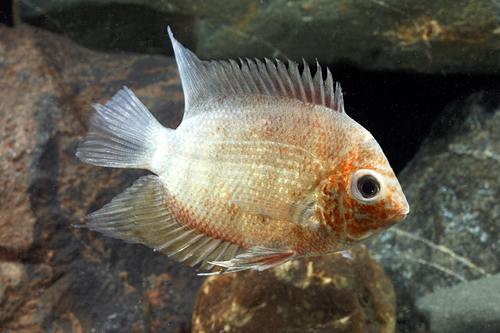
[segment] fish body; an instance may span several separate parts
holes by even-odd
[[[210,269],[215,265],[222,268],[216,272],[231,272],[246,269],[264,269],[281,264],[295,257],[325,254],[344,250],[386,229],[404,218],[409,211],[408,204],[395,175],[380,147],[371,134],[345,114],[340,85],[334,87],[330,70],[324,81],[320,66],[313,78],[306,63],[301,74],[293,61],[287,67],[281,62],[243,60],[239,63],[232,61],[202,61],[175,40],[169,28],[185,95],[185,114],[182,122],[175,131],[161,126],[131,91],[125,88],[105,105],[95,105],[97,112],[92,119],[89,131],[77,154],[82,161],[100,166],[142,168],[151,170],[155,175],[142,178],[100,210],[89,215],[85,226],[116,238],[142,243],[191,266],[201,263],[200,271]]]

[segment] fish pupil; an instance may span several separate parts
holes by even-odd
[[[358,182],[358,189],[364,198],[371,198],[377,195],[380,189],[380,186],[377,180],[373,177],[369,175],[363,177],[361,177]]]

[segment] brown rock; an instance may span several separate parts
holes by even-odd
[[[25,299],[43,291],[52,279],[52,269],[47,264],[35,265],[25,264],[14,262],[0,262],[0,310],[0,324],[9,321],[14,320],[18,321],[23,316],[20,308],[25,307],[27,303]]]
[[[381,267],[370,258],[364,244],[348,250],[353,259],[345,258],[339,253],[321,257],[308,257],[288,262],[281,266],[263,272],[253,271],[245,271],[233,274],[211,276],[204,282],[197,296],[192,323],[193,332],[361,332],[395,332],[395,293],[391,282]]]
[[[176,127],[181,121],[183,105],[183,96],[175,59],[166,57],[128,54],[111,55],[87,50],[65,39],[41,30],[22,25],[13,29],[0,26],[0,151],[0,332],[33,332],[189,332],[196,293],[203,280],[197,276],[194,269],[181,267],[141,245],[128,244],[82,229],[73,228],[72,224],[82,223],[82,216],[101,207],[137,179],[145,171],[105,169],[83,164],[75,157],[76,148],[86,132],[92,110],[91,103],[108,101],[123,85],[129,86],[165,126]]]
[[[44,94],[51,88],[50,79],[45,76],[45,63],[32,46],[26,43],[15,46],[0,41],[0,96],[9,98],[0,98],[0,131],[1,135],[0,146],[0,213],[0,258],[14,257],[27,251],[32,244],[35,220],[32,214],[28,188],[29,179],[32,175],[32,156],[40,154],[40,147],[48,138],[38,140],[37,135],[40,125],[36,120],[36,112],[45,107],[50,107],[50,101],[41,100],[37,97]],[[37,108],[33,105],[38,102],[40,103]],[[2,32],[7,28],[0,28]],[[36,91],[30,87],[37,87]]]

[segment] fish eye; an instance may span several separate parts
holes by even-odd
[[[352,181],[351,190],[353,195],[358,199],[364,201],[373,201],[378,199],[381,195],[383,188],[382,183],[376,173],[370,170],[358,170],[354,175]]]
[[[376,179],[370,175],[368,175],[361,177],[357,182],[358,191],[359,191],[361,195],[365,198],[371,198],[377,195],[380,190],[380,185]]]

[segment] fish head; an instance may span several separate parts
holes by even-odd
[[[358,152],[351,155],[351,169],[346,172],[345,185],[345,191],[341,194],[343,215],[342,220],[346,241],[362,241],[387,229],[404,219],[409,212],[409,206],[400,184],[387,159],[376,141],[372,139],[359,147]]]
[[[389,228],[398,222],[403,220],[409,212],[409,206],[399,183],[392,169],[388,172],[375,169],[358,169],[350,174],[347,191],[343,195],[342,201],[344,214],[342,219],[344,226],[344,230],[346,239],[354,241],[361,241],[381,232]]]
[[[324,192],[331,196],[335,199],[329,200],[331,207],[325,207],[331,214],[326,215],[331,219],[330,223],[336,232],[342,234],[346,244],[354,244],[369,238],[389,228],[405,218],[409,211],[409,206],[400,184],[387,159],[375,140],[369,140],[369,145],[361,146],[351,151],[343,164],[337,171],[330,182],[332,190]]]

